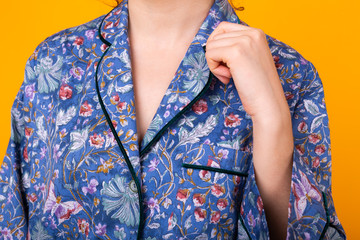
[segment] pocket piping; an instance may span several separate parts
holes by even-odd
[[[217,168],[206,166],[201,165],[189,164],[184,163],[181,165],[185,168],[197,169],[202,170],[206,170],[211,171],[228,174],[240,176],[245,177],[249,176],[248,175],[248,173],[245,173],[237,171],[225,169]]]

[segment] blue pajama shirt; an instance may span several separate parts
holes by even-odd
[[[48,38],[38,46],[26,64],[25,78],[12,108],[12,132],[10,142],[0,172],[0,239],[250,239],[270,239],[262,200],[255,179],[252,157],[252,121],[244,109],[232,80],[226,86],[209,71],[205,56],[207,38],[220,22],[225,21],[249,26],[238,18],[231,6],[226,0],[216,0],[182,60],[140,145],[137,139],[136,117],[128,35],[128,2],[124,0],[108,14],[83,25],[62,31]],[[331,190],[331,158],[328,120],[322,83],[314,66],[294,49],[274,38],[266,35],[291,113],[294,139],[293,164],[287,228],[288,239],[346,239],[345,234],[335,212]]]

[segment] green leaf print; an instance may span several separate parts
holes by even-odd
[[[139,220],[139,208],[138,197],[135,182],[133,181],[127,182],[125,178],[118,175],[107,183],[103,181],[103,189],[100,191],[103,196],[102,202],[105,211],[107,215],[112,214],[110,218],[117,219],[128,226],[134,226],[138,224]]]
[[[62,67],[63,63],[63,58],[59,55],[55,64],[53,64],[53,60],[49,57],[42,58],[37,66],[35,66],[35,72],[38,77],[38,89],[39,93],[48,93],[53,91],[57,89],[58,88],[62,73],[61,72]]]

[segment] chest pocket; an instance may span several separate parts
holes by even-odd
[[[251,153],[239,150],[221,147],[214,145],[203,144],[197,151],[192,151],[183,161],[182,166],[185,168],[192,169],[201,170],[220,173],[243,177],[247,177],[251,159]]]
[[[185,205],[192,204],[193,207],[186,208],[190,210],[180,213],[181,207],[179,213],[191,217],[194,224],[194,228],[188,229],[188,234],[194,233],[210,236],[216,235],[221,239],[234,238],[234,228],[238,220],[241,201],[244,187],[246,182],[251,161],[251,154],[243,151],[221,147],[213,144],[203,144],[195,148],[188,149],[186,156],[182,160],[182,169],[176,197],[177,200],[183,201],[185,209]]]

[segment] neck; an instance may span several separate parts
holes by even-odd
[[[214,1],[215,0],[134,0],[128,0],[129,18],[129,32],[131,36],[135,36],[147,42],[152,43],[156,43],[162,46],[164,42],[168,46],[174,46],[179,42],[185,39],[192,39],[196,34],[202,23],[206,17]]]

